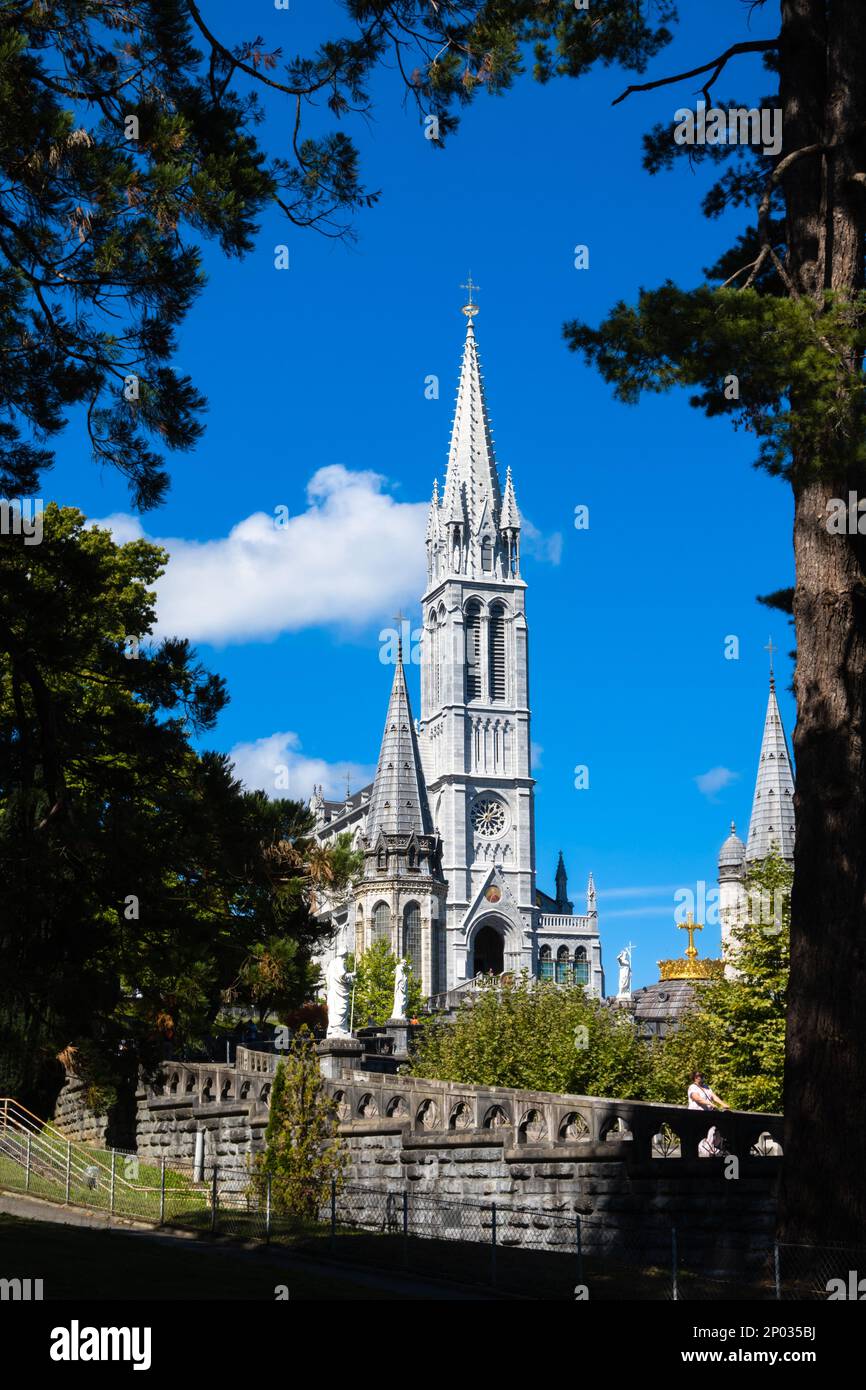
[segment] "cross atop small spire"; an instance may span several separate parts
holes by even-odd
[[[462,309],[462,313],[471,319],[479,312],[478,306],[473,303],[473,291],[477,292],[481,288],[474,283],[470,272],[467,282],[459,287],[468,291],[468,302]]]
[[[764,649],[769,652],[770,668],[770,679],[771,687],[774,687],[774,677],[773,654],[778,648],[773,643],[771,636],[768,642]]]

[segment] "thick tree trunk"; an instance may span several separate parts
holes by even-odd
[[[866,537],[829,533],[827,499],[866,495],[866,474],[855,473],[832,434],[794,462],[796,582],[794,608],[797,641],[795,758],[797,820],[785,1092],[785,1153],[780,1222],[783,1238],[823,1242],[866,1243],[866,752]],[[862,289],[866,194],[854,175],[866,169],[862,126],[866,118],[866,5],[863,0],[783,0],[780,87],[784,114],[785,152],[815,143],[841,147],[795,162],[784,181],[790,267],[798,293],[818,299],[829,289],[848,299]],[[837,460],[816,477],[816,456],[825,460],[835,451]]]

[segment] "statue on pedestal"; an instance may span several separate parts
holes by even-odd
[[[356,976],[346,969],[347,952],[343,951],[334,957],[329,963],[325,971],[328,1017],[327,1038],[351,1036],[349,1025],[350,1018],[351,988]]]
[[[409,974],[411,967],[409,963],[404,957],[397,961],[395,973],[394,992],[392,1016],[395,1020],[402,1020],[408,1018],[409,1000]]]
[[[622,997],[631,995],[632,960],[631,947],[627,945],[616,958],[619,967],[618,997]]]

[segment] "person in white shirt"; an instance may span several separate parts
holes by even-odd
[[[694,1110],[710,1110],[714,1109],[729,1110],[730,1106],[721,1100],[704,1081],[702,1073],[696,1071],[692,1076],[691,1084],[688,1089],[688,1108]]]

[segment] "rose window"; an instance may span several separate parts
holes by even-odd
[[[502,834],[505,829],[506,822],[505,809],[499,801],[484,799],[476,802],[473,808],[472,817],[473,828],[481,836],[490,838]]]

